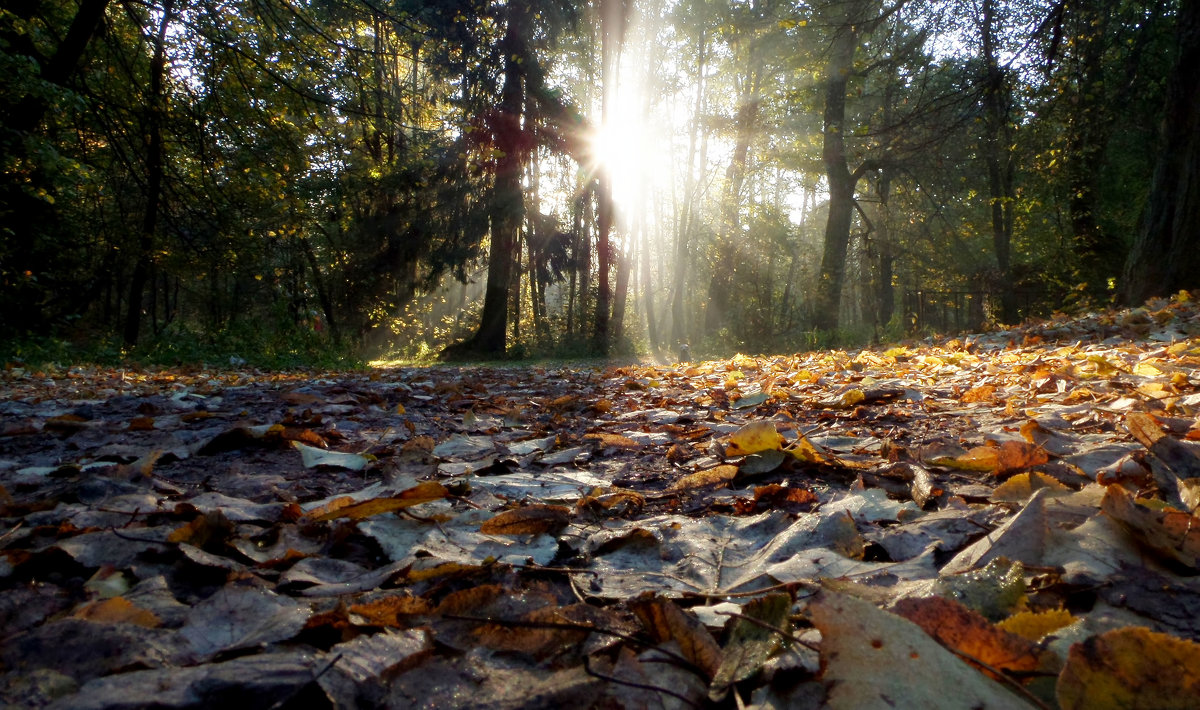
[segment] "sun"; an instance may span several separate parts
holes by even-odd
[[[661,167],[660,161],[656,161],[651,127],[640,94],[633,90],[617,91],[606,119],[597,129],[590,140],[597,165],[612,182],[614,202],[619,216],[629,217],[642,207]]]

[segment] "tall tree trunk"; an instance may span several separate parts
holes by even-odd
[[[146,287],[151,274],[155,233],[157,229],[164,172],[163,125],[166,109],[164,85],[166,74],[166,55],[165,38],[173,14],[174,0],[165,0],[160,25],[156,34],[151,67],[146,112],[146,199],[138,242],[138,253],[131,279],[123,337],[125,344],[131,346],[138,342]]]
[[[1200,64],[1200,2],[1181,2],[1177,17],[1177,57],[1168,81],[1164,119],[1162,124],[1159,153],[1151,185],[1150,198],[1124,270],[1121,300],[1133,306],[1152,296],[1200,287],[1200,73],[1195,70]]]
[[[833,42],[825,79],[826,83],[822,157],[829,184],[829,207],[820,272],[813,304],[813,325],[821,331],[833,331],[838,328],[840,316],[839,312],[853,213],[854,195],[857,178],[849,169],[844,138],[847,86],[853,63],[853,57],[858,41],[858,27],[846,21],[838,30]]]
[[[640,236],[641,242],[639,250],[642,258],[641,268],[641,282],[642,300],[645,310],[648,340],[652,352],[657,352],[660,345],[658,328],[654,310],[654,296],[651,275],[652,260],[651,255],[651,245],[645,210],[639,211],[637,232]]]
[[[689,242],[693,230],[692,219],[696,197],[696,169],[697,145],[704,105],[704,74],[706,70],[708,47],[706,32],[702,28],[697,39],[697,64],[693,118],[689,131],[689,143],[683,204],[677,227],[671,312],[672,316],[672,339],[677,346],[688,341],[685,319],[685,303]]]
[[[762,55],[755,43],[751,48],[735,121],[736,137],[734,148],[726,173],[725,193],[722,201],[720,226],[717,241],[717,260],[710,282],[704,330],[710,335],[716,335],[725,324],[729,315],[736,267],[742,257],[738,253],[737,245],[741,239],[740,211],[742,190],[746,175],[750,143],[756,128],[760,99],[759,95],[762,69]]]
[[[507,25],[502,43],[504,58],[504,80],[496,129],[497,150],[501,153],[496,164],[495,184],[491,207],[491,238],[484,303],[480,325],[470,344],[471,349],[490,355],[503,355],[506,348],[506,329],[509,318],[508,303],[517,252],[518,234],[524,211],[521,182],[524,87],[522,60],[525,53],[524,36],[527,8],[524,3],[510,3],[507,7]]]
[[[1012,325],[1019,319],[1011,257],[1014,205],[1015,207],[1013,144],[1010,117],[1011,92],[1006,70],[1000,66],[995,44],[998,28],[995,0],[982,0],[981,43],[985,71],[983,100],[985,120],[984,150],[991,210],[991,224],[1001,292],[1001,320]]]

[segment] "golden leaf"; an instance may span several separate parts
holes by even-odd
[[[731,435],[729,445],[726,450],[726,456],[739,456],[751,454],[766,450],[781,449],[784,439],[773,422],[758,420],[750,423],[742,427]]]
[[[1019,612],[997,623],[997,627],[1032,641],[1039,641],[1048,634],[1076,622],[1076,618],[1070,612],[1063,609],[1053,609],[1039,612],[1027,611]]]
[[[1066,664],[1059,677],[1056,690],[1058,704],[1062,710],[1115,710],[1119,708],[1153,708],[1157,710],[1187,710],[1195,707],[1200,696],[1200,644],[1140,627],[1129,627],[1114,630],[1073,645],[1070,650]]]

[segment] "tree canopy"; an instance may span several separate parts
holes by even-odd
[[[469,355],[667,353],[686,343],[707,352],[766,351],[1004,324],[1057,309],[1127,302],[1195,286],[1199,233],[1195,8],[1168,0],[783,1],[631,0],[504,2],[497,0],[23,0],[0,9],[0,324],[8,340],[44,336],[143,350],[186,339],[288,349],[298,342],[331,343],[360,352]]]

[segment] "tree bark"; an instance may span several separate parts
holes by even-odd
[[[1195,70],[1200,64],[1200,3],[1188,1],[1180,4],[1177,19],[1177,57],[1168,81],[1164,119],[1162,124],[1159,154],[1151,184],[1150,199],[1124,269],[1120,300],[1129,305],[1136,305],[1151,297],[1200,286],[1200,73]]]
[[[524,80],[521,63],[524,53],[524,26],[527,9],[523,3],[510,3],[507,7],[507,25],[501,45],[505,59],[500,108],[496,121],[496,138],[499,151],[491,209],[491,238],[484,304],[479,328],[470,343],[470,349],[489,355],[502,356],[506,349],[506,329],[509,318],[508,302],[516,256],[517,236],[524,210],[521,180],[523,140],[522,114],[524,102]]]
[[[717,242],[717,261],[710,281],[704,330],[710,335],[716,335],[726,324],[731,304],[736,266],[741,259],[736,245],[741,239],[740,209],[741,194],[747,170],[750,143],[754,135],[760,102],[759,94],[762,70],[762,56],[757,46],[752,46],[735,121],[736,129],[735,145],[726,173],[726,186],[721,208],[721,219]]]
[[[985,73],[983,102],[985,119],[984,149],[991,211],[991,225],[1001,293],[1001,318],[1004,323],[1013,324],[1019,319],[1011,257],[1011,249],[1015,200],[1010,113],[1011,93],[1005,70],[1000,66],[995,43],[998,22],[996,16],[995,0],[983,0],[982,10],[981,41]]]
[[[816,329],[829,332],[838,329],[840,318],[840,305],[853,212],[854,193],[857,180],[848,167],[844,135],[847,85],[859,36],[857,27],[848,21],[838,31],[832,44],[829,64],[827,68],[822,157],[829,184],[829,207],[821,266],[814,301],[813,324]]]
[[[672,321],[672,339],[677,346],[688,342],[685,318],[686,283],[689,243],[692,230],[696,184],[695,166],[698,140],[704,104],[704,75],[707,64],[708,43],[705,30],[701,29],[697,39],[697,49],[696,90],[692,121],[689,132],[689,142],[683,203],[677,228],[671,309]]]
[[[165,0],[161,22],[156,35],[150,72],[150,81],[146,112],[146,200],[138,243],[138,254],[130,282],[128,303],[123,335],[125,344],[131,346],[138,342],[142,318],[143,302],[153,263],[154,237],[157,229],[164,173],[163,122],[166,106],[164,86],[166,75],[166,56],[165,39],[174,8],[174,0]]]

